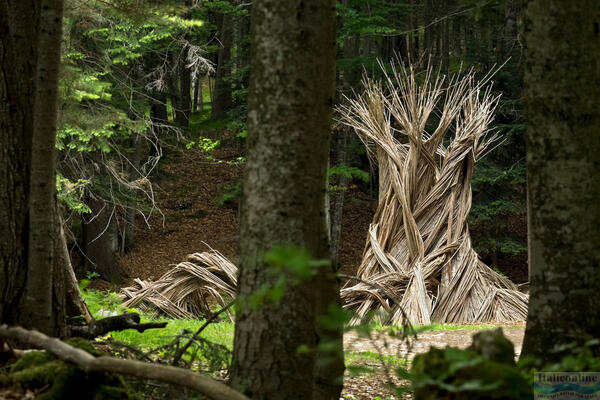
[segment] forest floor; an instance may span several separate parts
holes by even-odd
[[[135,246],[119,260],[128,276],[123,285],[128,285],[135,278],[156,280],[169,270],[173,265],[184,260],[187,254],[205,251],[211,247],[220,252],[235,264],[238,260],[238,204],[236,194],[239,190],[244,167],[237,162],[242,155],[242,145],[232,132],[225,132],[219,138],[222,144],[209,154],[198,150],[171,150],[161,164],[159,172],[153,182],[160,213],[156,212],[145,221],[141,216],[137,221]],[[368,339],[350,331],[344,337],[346,352],[354,364],[374,367],[372,372],[353,376],[346,374],[343,399],[371,400],[378,396],[383,399],[396,398],[386,384],[401,384],[396,377],[390,377],[382,360],[406,356],[410,359],[416,354],[427,351],[431,346],[442,347],[448,345],[464,348],[470,344],[472,334],[478,329],[489,328],[474,325],[472,329],[440,330],[420,333],[409,354],[404,343],[384,332],[373,331]],[[347,194],[343,212],[342,231],[340,255],[344,273],[355,274],[361,259],[368,227],[377,203],[357,188],[351,188]],[[517,356],[520,351],[524,328],[521,324],[504,328],[505,335],[514,343]],[[118,290],[116,286],[95,281],[92,288]]]
[[[236,265],[238,258],[238,200],[234,193],[239,189],[244,167],[236,161],[242,154],[242,145],[233,133],[225,131],[220,139],[222,144],[209,154],[196,150],[171,150],[161,163],[158,175],[153,181],[157,207],[161,212],[154,212],[146,223],[142,217],[137,218],[135,244],[131,250],[121,257],[120,261],[129,278],[157,279],[169,270],[172,266],[184,260],[186,255],[215,248]],[[360,262],[367,234],[367,230],[377,203],[358,189],[351,187],[344,204],[340,255],[344,273],[354,273]]]

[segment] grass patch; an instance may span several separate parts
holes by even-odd
[[[98,319],[105,318],[113,313],[136,312],[140,314],[142,323],[149,322],[169,322],[164,329],[151,329],[141,333],[131,329],[118,332],[112,332],[108,336],[116,340],[139,348],[143,350],[148,350],[169,344],[183,329],[193,332],[197,331],[204,323],[204,319],[192,320],[163,318],[144,313],[136,309],[127,309],[121,305],[122,298],[116,293],[91,290],[84,290],[83,295],[92,315]],[[233,343],[234,325],[230,320],[211,324],[202,332],[202,338],[210,342],[224,346],[231,351]]]
[[[481,323],[465,324],[437,323],[426,325],[415,325],[413,326],[418,333],[434,331],[443,331],[466,330],[470,330],[474,331],[494,329],[501,327],[504,329],[511,329],[522,328],[522,325],[502,325]],[[376,331],[385,331],[392,330],[396,332],[401,332],[403,328],[395,326],[391,326],[375,325],[372,329]]]
[[[197,112],[193,113],[190,117],[189,124],[189,128],[194,138],[196,138],[207,132],[222,131],[228,128],[232,120],[228,118],[224,119],[214,120],[210,119],[210,110],[203,110],[205,111]]]
[[[368,351],[356,352],[345,351],[345,363],[347,371],[349,372],[351,376],[364,375],[369,375],[375,373],[377,368],[378,369],[384,366],[391,370],[395,370],[398,368],[406,368],[407,364],[406,360],[400,357],[393,355],[386,355],[366,350]]]

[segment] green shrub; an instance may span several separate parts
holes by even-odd
[[[76,399],[102,400],[119,399],[132,399],[136,398],[121,376],[109,373],[87,373],[73,364],[67,363],[44,351],[33,351],[26,354],[13,364],[3,385],[19,387],[23,389],[41,391],[36,399],[43,400]],[[89,341],[79,338],[71,338],[67,343],[97,356],[102,354],[93,347]]]
[[[442,349],[431,348],[428,352],[415,357],[410,373],[415,400],[453,399],[457,400],[498,399],[532,399],[532,386],[526,374],[515,365],[514,358],[514,348],[511,342],[506,339],[499,330],[481,332],[475,335],[473,345],[465,350],[449,347]]]

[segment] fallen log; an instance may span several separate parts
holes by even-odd
[[[246,396],[229,387],[222,382],[185,369],[169,366],[154,364],[133,360],[125,360],[107,356],[95,357],[84,351],[71,346],[55,338],[49,337],[39,332],[29,330],[19,327],[10,327],[6,325],[0,325],[0,338],[12,339],[23,343],[43,349],[53,354],[60,359],[74,364],[86,372],[107,372],[121,374],[148,380],[154,380],[195,390],[213,400],[250,400]]]

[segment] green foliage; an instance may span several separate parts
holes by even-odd
[[[397,34],[403,18],[406,17],[411,10],[410,6],[401,2],[392,2],[381,0],[350,0],[348,4],[338,3],[336,9],[338,18],[341,20],[340,27],[338,34],[340,41],[352,35]]]
[[[230,119],[216,120],[212,120],[208,118],[210,114],[208,109],[202,114],[198,113],[194,114],[190,122],[190,130],[194,133],[199,135],[203,134],[207,134],[211,132],[218,132],[227,129],[230,125],[231,121]]]
[[[359,168],[346,165],[347,164],[339,164],[328,169],[327,173],[329,178],[335,175],[343,176],[349,179],[356,179],[365,182],[369,182],[369,174]]]
[[[204,4],[207,10],[218,13],[225,14],[230,14],[236,16],[248,16],[249,14],[248,9],[240,5],[236,5],[229,1],[221,0],[214,0]]]
[[[415,326],[412,327],[416,333],[435,331],[447,331],[462,330],[477,331],[481,330],[494,329],[496,326],[492,324],[487,324],[483,323],[477,324],[463,324],[441,323],[432,323],[434,324]],[[395,336],[402,334],[403,328],[399,326],[386,326],[376,323],[369,325],[369,329],[377,331],[387,331],[390,335]],[[519,326],[510,326],[506,329],[517,329],[522,328]]]
[[[4,384],[8,386],[15,386],[32,391],[39,391],[37,399],[48,400],[56,400],[72,398],[96,400],[113,399],[135,399],[140,398],[132,394],[131,389],[120,376],[108,373],[87,373],[72,364],[63,361],[44,351],[34,351],[27,353],[11,366],[10,372]],[[79,338],[71,338],[66,343],[96,356],[103,355],[92,346],[89,341]]]
[[[247,303],[251,308],[255,309],[267,302],[280,302],[285,294],[286,287],[297,285],[302,283],[316,275],[318,269],[330,265],[330,260],[315,260],[306,249],[291,245],[287,246],[276,246],[272,248],[264,254],[263,258],[267,266],[267,283],[263,284],[246,298],[238,300],[238,307],[243,306]]]
[[[432,348],[428,353],[417,355],[414,360],[411,370],[413,388],[416,400],[428,399],[530,399],[532,395],[532,389],[523,375],[515,366],[493,362],[471,351],[457,349],[450,346],[443,349]]]
[[[148,180],[147,171],[151,171],[157,162],[156,156],[145,159],[142,151],[141,166],[131,162],[139,152],[134,146],[139,140],[166,141],[168,129],[152,124],[150,106],[158,92],[167,93],[170,89],[170,76],[174,60],[186,49],[189,60],[178,60],[185,63],[203,53],[203,48],[189,43],[203,43],[213,27],[203,22],[207,12],[198,12],[180,2],[136,2],[117,0],[76,2],[65,8],[62,65],[59,83],[60,105],[56,146],[61,154],[58,168],[63,177],[72,182],[86,181],[85,193],[92,193],[94,197],[107,200],[122,210],[132,207],[144,210],[144,198],[136,197],[127,183]],[[65,200],[68,208],[80,212],[87,211],[81,200],[84,191],[71,191]],[[211,144],[201,141],[200,148],[210,148]]]
[[[230,205],[237,204],[237,202],[242,195],[243,191],[242,181],[241,180],[231,184],[225,186],[221,194],[216,201],[217,205],[221,207],[226,205]]]
[[[522,370],[526,371],[531,382],[533,385],[533,377],[535,372],[579,372],[600,371],[600,339],[588,339],[583,345],[574,342],[556,346],[547,350],[548,352],[560,355],[560,361],[542,365],[536,360],[531,357],[522,357],[519,361],[519,366]]]
[[[306,249],[295,246],[276,246],[267,252],[264,257],[265,261],[269,264],[274,274],[284,274],[288,276],[295,282],[300,283],[316,275],[319,268],[325,267],[330,265],[330,260],[315,260]]]
[[[164,360],[173,356],[173,349],[180,345],[204,324],[205,320],[196,320],[160,318],[136,309],[126,308],[121,305],[122,301],[121,296],[113,292],[103,292],[89,289],[83,291],[83,295],[90,311],[95,318],[104,318],[109,313],[119,314],[127,312],[136,312],[140,314],[142,323],[153,322],[169,322],[165,328],[147,330],[141,333],[134,330],[112,332],[96,340],[109,343],[116,348],[121,348],[117,355],[126,354],[129,346],[139,351]],[[225,368],[229,365],[233,343],[234,325],[231,321],[221,321],[207,326],[199,337],[183,356],[184,361],[194,361],[193,368],[197,370],[218,371]]]
[[[64,205],[69,210],[79,214],[86,214],[91,212],[90,208],[81,201],[83,194],[84,188],[88,185],[89,181],[84,179],[78,179],[75,183],[57,173],[56,180],[57,197],[60,203]]]
[[[197,142],[191,141],[186,144],[186,147],[188,150],[197,147],[201,151],[207,153],[211,152],[220,145],[220,140],[213,140],[209,138],[204,137],[200,137]]]
[[[352,377],[353,376],[375,373],[375,365],[383,365],[392,370],[400,368],[406,368],[408,364],[406,359],[398,357],[394,355],[386,355],[367,350],[366,351],[356,352],[351,352],[346,354],[345,357],[346,368]]]
[[[86,274],[86,278],[89,280],[95,279],[100,277],[100,274],[96,273],[98,272],[91,271],[87,271]]]

